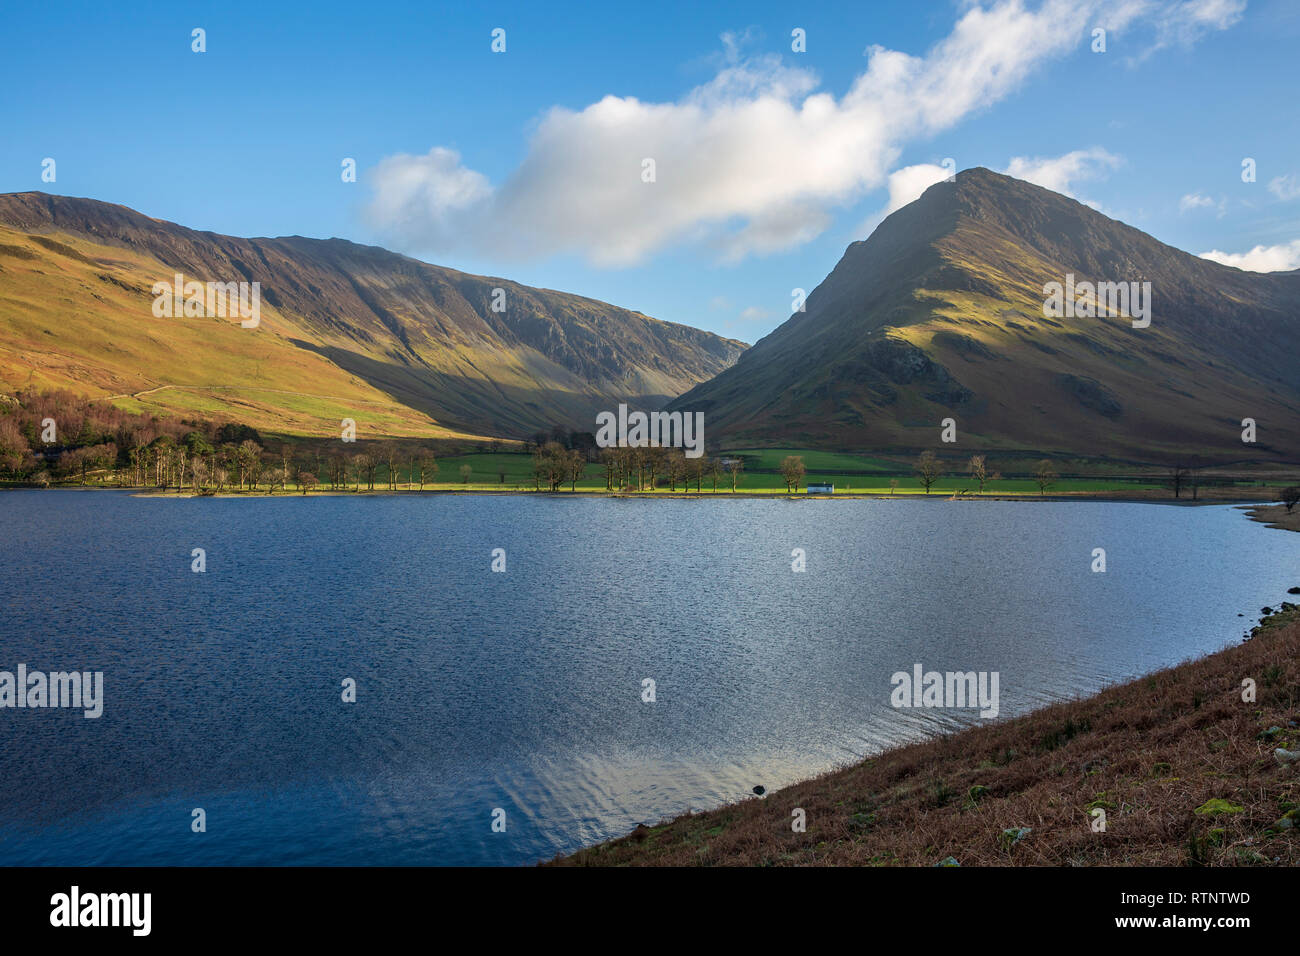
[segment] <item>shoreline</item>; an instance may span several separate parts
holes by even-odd
[[[509,496],[563,498],[569,497],[653,500],[663,499],[708,500],[748,499],[757,500],[928,500],[948,502],[998,501],[1005,502],[1048,502],[1099,501],[1136,504],[1160,504],[1189,507],[1206,506],[1236,506],[1246,511],[1251,520],[1264,523],[1269,527],[1300,531],[1300,505],[1289,516],[1274,495],[1177,498],[1137,495],[1122,492],[1090,491],[1051,494],[1023,493],[951,494],[908,491],[895,493],[866,492],[806,493],[776,490],[760,491],[610,491],[591,489],[549,491],[507,488],[444,488],[376,490],[318,490],[305,494],[295,491],[275,493],[263,492],[227,492],[207,494],[107,486],[57,486],[46,488],[28,485],[2,487],[0,491],[23,490],[98,492],[111,491],[128,493],[133,497],[166,500],[201,499],[286,499],[338,497],[465,496],[498,497]]]
[[[1250,520],[1265,524],[1267,528],[1300,532],[1300,504],[1289,511],[1283,504],[1273,504],[1250,507],[1241,506]]]
[[[1016,718],[970,727],[917,743],[904,744],[777,791],[706,811],[689,813],[539,864],[545,866],[861,866],[1298,865],[1300,856],[1300,606],[1285,601],[1239,644],[1104,689],[1090,696],[1046,706]],[[1245,678],[1255,681],[1255,700],[1243,701]],[[806,829],[796,833],[790,822],[802,811]]]

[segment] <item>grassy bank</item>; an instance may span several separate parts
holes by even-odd
[[[1289,606],[1264,617],[1250,639],[1235,647],[1103,691],[1095,696],[897,749],[774,793],[704,813],[690,814],[554,861],[559,865],[946,865],[1300,865],[1300,762],[1286,762],[1285,753],[1300,752],[1300,607]],[[806,833],[794,832],[790,823],[797,808],[806,813]],[[1243,701],[1243,679],[1255,681],[1255,701]],[[1095,809],[1105,810],[1106,831],[1094,833]]]
[[[787,494],[789,490],[780,473],[780,461],[789,454],[802,458],[807,470],[803,483],[833,483],[837,497],[848,495],[895,496],[926,494],[911,462],[861,455],[791,448],[787,449],[748,449],[726,454],[744,457],[744,469],[735,492],[760,495]],[[458,485],[462,467],[470,467],[469,485],[472,490],[531,490],[535,485],[532,455],[505,453],[449,455],[439,459],[438,489]],[[1046,489],[1046,496],[1106,496],[1158,500],[1174,497],[1171,488],[1158,473],[1109,474],[1068,472],[1063,462],[1060,469],[1064,473]],[[1199,487],[1196,495],[1203,500],[1276,500],[1278,489],[1260,478],[1242,478]],[[989,478],[984,485],[983,496],[1018,497],[1041,496],[1044,492],[1027,472]],[[930,490],[930,497],[980,496],[980,486],[965,472],[950,462]],[[606,488],[604,466],[591,462],[576,483],[576,491],[603,492]],[[699,494],[732,495],[730,476],[725,474],[718,480],[715,493],[713,481],[706,476],[700,484]],[[669,481],[661,474],[656,489],[637,492],[643,494],[672,492]],[[1180,490],[1183,500],[1193,497],[1189,486]],[[569,491],[572,484],[566,481],[562,490]],[[683,490],[679,480],[675,490]]]
[[[1294,531],[1300,531],[1300,506],[1288,510],[1282,503],[1254,508],[1247,510],[1247,514],[1252,520],[1264,523],[1271,528]]]

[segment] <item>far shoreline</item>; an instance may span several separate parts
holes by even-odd
[[[136,491],[132,497],[181,499],[190,498],[220,498],[224,499],[330,497],[468,496],[498,497],[507,496],[562,498],[573,497],[642,500],[728,500],[732,499],[801,501],[806,500],[921,500],[951,502],[1098,502],[1165,505],[1185,507],[1233,506],[1243,510],[1250,519],[1272,528],[1300,532],[1300,507],[1288,513],[1283,505],[1274,499],[1237,497],[1233,498],[1171,499],[1112,494],[1105,492],[1082,492],[1053,495],[1022,494],[952,495],[909,492],[898,494],[844,492],[835,494],[784,492],[674,492],[670,491],[620,492],[589,490],[565,491],[470,489],[444,489],[417,490],[333,491],[313,492],[307,495],[293,493],[271,494],[262,492],[206,495],[188,493]]]
[[[1288,513],[1284,505],[1271,495],[1225,497],[1173,498],[1098,491],[1084,491],[1052,494],[1016,493],[927,493],[912,491],[894,493],[864,492],[805,493],[778,490],[694,491],[610,491],[595,489],[561,490],[556,491],[513,488],[452,488],[345,490],[314,490],[306,494],[296,491],[279,492],[249,491],[211,493],[108,486],[78,486],[60,485],[43,488],[34,484],[0,486],[0,491],[23,490],[98,492],[114,491],[126,493],[133,497],[161,500],[210,499],[228,500],[357,497],[449,496],[579,498],[650,500],[672,499],[685,500],[892,500],[960,502],[1098,502],[1166,505],[1187,507],[1210,506],[1234,506],[1244,511],[1251,520],[1275,529],[1300,531],[1300,506]]]

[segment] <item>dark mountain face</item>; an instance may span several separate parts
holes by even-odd
[[[711,433],[731,444],[809,444],[846,449],[983,451],[1058,454],[1158,462],[1175,459],[1300,461],[1300,273],[1252,274],[1189,255],[1059,194],[980,168],[931,187],[920,199],[890,215],[866,241],[855,242],[799,313],[750,349],[730,368],[670,404],[675,409],[703,410]],[[1084,283],[1150,283],[1150,325],[1140,328]],[[1058,315],[1045,311],[1045,285],[1080,283],[1079,313]],[[955,418],[959,439],[955,446],[940,445],[940,421]],[[1257,443],[1242,443],[1242,421],[1257,421]]]
[[[103,301],[103,317],[129,337],[153,321],[148,302],[151,284],[182,272],[187,280],[259,282],[267,321],[261,329],[273,360],[283,347],[313,352],[344,378],[353,378],[448,427],[484,434],[520,436],[558,424],[591,426],[596,412],[625,402],[654,408],[730,365],[745,347],[742,343],[579,296],[463,273],[337,239],[244,239],[188,229],[111,204],[33,193],[0,195],[0,246],[36,255],[36,260],[0,255],[0,292],[10,283],[11,305],[28,309],[27,320],[40,321],[40,301],[73,301],[111,281],[114,293],[136,294],[137,302]],[[141,349],[137,355],[105,353],[77,355],[81,381],[49,377],[51,385],[88,386],[102,380],[104,393],[130,390],[129,385],[237,385],[179,380]],[[45,331],[73,352],[84,330],[51,314]],[[333,392],[330,376],[321,371],[319,386]],[[79,319],[93,326],[93,309]],[[22,338],[22,330],[11,329],[9,339]],[[46,257],[56,268],[40,268]]]

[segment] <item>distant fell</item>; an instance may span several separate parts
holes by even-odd
[[[836,267],[808,297],[806,306],[715,377],[681,396],[670,407],[705,411],[711,435],[735,447],[758,444],[904,452],[933,448],[950,455],[969,450],[1146,461],[1300,461],[1300,272],[1253,274],[1190,255],[1068,197],[980,167],[963,171],[887,217],[868,239],[851,244]],[[1150,327],[1138,329],[1128,316],[1053,317],[1044,313],[1044,285],[1070,277],[1080,282],[1150,282],[1152,313]],[[940,443],[940,422],[949,417],[957,423],[958,443]],[[1243,420],[1256,421],[1256,443],[1242,442]]]
[[[727,367],[745,347],[743,343],[576,295],[461,272],[340,239],[239,238],[191,229],[109,203],[30,192],[0,195],[0,378],[7,388],[62,387],[140,407],[230,415],[273,430],[318,433],[347,416],[365,424],[361,434],[458,434],[521,437],[553,427],[591,425],[596,412],[624,402],[654,408]],[[158,318],[151,313],[153,282],[171,281],[176,272],[200,282],[260,282],[263,322],[253,331],[220,317]]]

